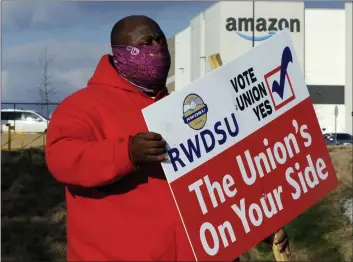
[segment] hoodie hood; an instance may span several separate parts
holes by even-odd
[[[120,76],[116,69],[114,67],[112,63],[113,59],[111,55],[105,54],[100,60],[92,77],[88,82],[88,86],[105,86],[122,89],[128,92],[137,93],[141,94],[145,96],[150,97],[144,93],[132,84]],[[155,98],[162,98],[169,93],[166,87],[159,91]]]

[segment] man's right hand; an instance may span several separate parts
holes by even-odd
[[[167,159],[166,152],[166,142],[163,140],[161,135],[156,133],[150,132],[140,133],[132,137],[130,143],[130,150],[131,156],[133,163],[137,165],[150,162],[161,162]]]

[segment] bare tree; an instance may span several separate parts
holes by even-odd
[[[41,105],[42,114],[47,115],[45,116],[49,117],[49,103],[53,102],[51,101],[52,98],[57,92],[54,86],[52,86],[50,71],[50,69],[54,61],[54,57],[49,55],[48,54],[48,50],[46,45],[44,49],[44,54],[40,62],[42,68],[42,72],[40,80],[40,85],[38,86],[39,96],[40,101]]]

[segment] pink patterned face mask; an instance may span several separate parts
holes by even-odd
[[[112,50],[114,59],[114,65],[121,76],[136,86],[144,92],[150,94],[156,94],[161,89],[165,87],[166,82],[171,62],[169,51],[167,45],[136,46],[117,45],[119,46],[112,46]]]

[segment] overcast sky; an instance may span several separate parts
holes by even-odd
[[[45,46],[47,46],[49,55],[54,57],[53,63],[50,69],[51,84],[59,93],[52,100],[59,101],[68,95],[85,86],[100,58],[104,54],[109,52],[110,31],[115,22],[126,15],[135,14],[143,14],[151,17],[157,21],[168,37],[172,36],[188,26],[191,18],[195,16],[211,5],[211,2],[75,2],[43,1],[16,1],[2,1],[2,101],[21,102],[37,102],[39,98],[37,87],[40,81],[42,67],[41,62],[44,54]],[[327,7],[343,8],[343,3],[330,3],[323,4]],[[319,4],[309,3],[309,7],[315,7]]]

